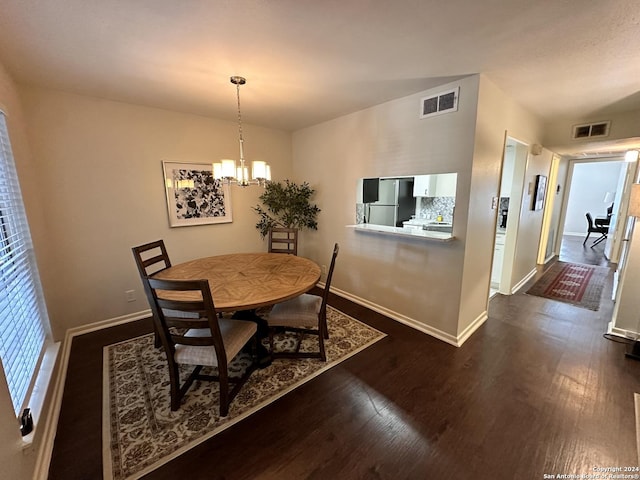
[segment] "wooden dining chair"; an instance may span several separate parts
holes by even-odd
[[[133,255],[141,278],[143,282],[143,287],[148,301],[151,306],[152,303],[152,296],[145,279],[158,272],[172,266],[165,246],[162,239],[142,245],[138,246],[132,248]],[[155,328],[156,323],[154,321],[154,329],[155,333],[154,344],[157,349],[161,344],[159,335]]]
[[[328,329],[326,315],[327,301],[336,260],[339,250],[337,242],[334,246],[331,262],[322,296],[310,294],[305,294],[275,305],[271,311],[267,319],[269,327],[269,342],[272,358],[319,358],[326,362],[326,355],[324,341],[328,336]],[[277,330],[292,331],[299,334],[295,352],[274,352],[274,334]],[[318,336],[319,347],[317,352],[300,352],[300,348],[304,334],[313,334]]]
[[[268,241],[268,253],[281,253],[297,255],[297,242],[298,230],[294,228],[273,227],[269,230]]]
[[[254,322],[218,317],[210,289],[208,280],[166,280],[146,278],[153,301],[154,319],[169,366],[171,411],[176,411],[179,407],[182,399],[195,379],[220,382],[220,416],[227,416],[230,404],[246,381],[257,366],[256,350],[257,342],[256,337],[257,327]],[[228,365],[247,344],[251,345],[252,362],[240,377],[229,377]],[[182,385],[180,382],[179,365],[191,365],[195,367]],[[217,375],[206,375],[201,373],[204,366],[217,367]],[[174,316],[174,312],[181,312],[186,315]]]

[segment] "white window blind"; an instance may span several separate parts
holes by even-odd
[[[15,412],[18,415],[24,407],[40,361],[48,331],[48,323],[29,230],[8,135],[5,115],[0,110],[0,356],[9,388]]]

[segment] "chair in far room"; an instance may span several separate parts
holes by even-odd
[[[585,215],[587,220],[588,227],[586,236],[583,242],[583,246],[585,245],[591,233],[595,233],[601,235],[592,243],[591,247],[595,246],[603,241],[607,238],[608,230],[608,226],[598,225],[594,224],[591,214],[587,212]]]

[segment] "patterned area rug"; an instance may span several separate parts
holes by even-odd
[[[609,268],[562,262],[556,262],[526,293],[564,302],[592,310],[598,311],[605,280],[609,272]]]
[[[328,306],[327,317],[330,337],[325,343],[327,363],[314,359],[277,359],[268,367],[254,372],[232,403],[227,417],[219,418],[218,386],[216,382],[195,382],[187,393],[180,409],[172,413],[169,407],[169,386],[167,365],[163,350],[154,348],[152,334],[104,347],[103,426],[103,466],[105,479],[127,480],[139,478],[244,418],[379,340],[386,335]],[[242,353],[230,364],[230,374],[239,374],[249,362],[249,357]],[[275,349],[285,350],[295,343],[291,336],[281,335],[276,341]],[[305,336],[301,350],[317,350],[317,337]]]

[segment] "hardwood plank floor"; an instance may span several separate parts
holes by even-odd
[[[612,312],[609,283],[597,312],[525,294],[497,295],[491,301],[488,321],[460,348],[455,348],[344,299],[331,295],[331,305],[389,334],[386,338],[145,477],[149,479],[427,479],[541,479],[546,474],[590,474],[594,467],[637,465],[633,393],[639,391],[640,363],[624,357],[625,345],[602,338]],[[102,346],[151,331],[148,322],[140,321],[84,335],[74,340],[49,479],[101,479]],[[582,264],[596,261],[592,251],[585,251]],[[581,250],[576,251],[565,261],[579,261]]]

